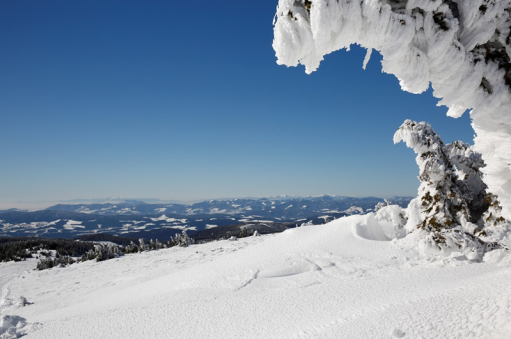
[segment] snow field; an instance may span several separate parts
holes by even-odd
[[[85,338],[98,337],[127,338],[144,336],[154,338],[445,338],[508,338],[511,331],[511,263],[507,254],[496,252],[484,262],[473,262],[459,253],[447,257],[425,256],[418,252],[413,234],[402,239],[385,241],[386,225],[370,215],[342,218],[325,225],[292,229],[276,235],[244,238],[234,241],[221,241],[143,253],[97,263],[89,262],[43,271],[26,271],[26,266],[9,263],[0,265],[2,292],[7,284],[10,290],[2,294],[4,301],[24,296],[30,304],[24,307],[9,306],[0,309],[2,317],[9,315],[18,317],[26,323],[13,333],[28,333],[27,338]]]

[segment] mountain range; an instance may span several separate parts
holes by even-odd
[[[0,211],[0,235],[5,237],[34,236],[56,238],[73,238],[87,234],[104,233],[121,236],[164,239],[185,230],[191,234],[197,232],[228,225],[244,225],[263,222],[266,226],[275,224],[275,231],[294,225],[308,224],[321,224],[347,215],[364,214],[373,210],[375,205],[384,201],[380,198],[368,197],[324,196],[316,197],[291,197],[231,199],[211,200],[190,204],[164,203],[148,203],[136,200],[128,200],[118,203],[97,203],[59,204],[37,211],[6,210]],[[404,207],[410,202],[411,197],[395,197],[388,199],[393,203]]]

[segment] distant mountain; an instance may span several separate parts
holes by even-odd
[[[253,223],[291,223],[295,226],[307,223],[321,224],[346,215],[363,214],[372,210],[376,204],[384,200],[372,197],[359,198],[334,196],[319,196],[321,197],[262,198],[257,198],[210,200],[192,204],[151,204],[136,200],[128,200],[118,203],[66,204],[59,204],[40,211],[30,212],[15,210],[3,211],[0,215],[0,236],[18,237],[23,236],[34,236],[58,238],[72,238],[89,234],[106,233],[114,235],[141,238],[157,238],[162,240],[186,230],[190,233],[213,229],[217,227]],[[411,198],[397,197],[390,200],[404,208]]]
[[[15,208],[10,208],[12,209],[0,210],[0,214],[11,212],[20,211],[19,209]]]
[[[103,215],[149,215],[162,213],[184,215],[189,216],[203,214],[228,214],[235,215],[248,214],[252,215],[256,214],[264,218],[295,219],[315,215],[333,213],[344,213],[349,214],[364,213],[372,209],[378,203],[384,200],[380,198],[370,197],[359,198],[340,196],[330,196],[326,195],[317,197],[294,197],[286,199],[261,198],[255,199],[248,198],[240,199],[230,199],[212,200],[191,204],[150,204],[140,201],[127,200],[121,203],[63,204],[48,207],[47,210],[64,211]],[[396,197],[389,200],[405,208],[411,198],[407,197]]]

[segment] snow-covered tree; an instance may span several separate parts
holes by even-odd
[[[250,236],[249,231],[247,228],[247,227],[242,226],[241,228],[240,226],[240,230],[239,233],[238,238],[242,238]]]
[[[97,244],[96,243],[94,252],[95,258],[97,262],[106,260],[118,257],[123,255],[123,254],[118,246],[114,244]]]
[[[154,249],[157,250],[164,248],[164,246],[157,238],[154,242]]]
[[[138,248],[139,252],[147,251],[148,247],[145,243],[144,239],[142,238],[139,239],[139,244]]]
[[[88,251],[82,256],[81,261],[95,260],[98,262],[118,257],[124,255],[121,249],[118,245],[114,244],[99,244],[94,244],[94,249]]]
[[[484,223],[481,219],[482,214],[488,209],[489,203],[487,190],[487,186],[482,179],[482,170],[485,166],[484,162],[480,154],[474,151],[473,146],[468,145],[460,141],[456,141],[444,146],[444,151],[453,166],[457,179],[457,184],[461,191],[470,211],[470,218],[472,222],[479,223]]]
[[[462,220],[470,221],[470,211],[457,179],[454,168],[446,152],[446,147],[440,138],[434,131],[429,124],[422,122],[418,123],[407,119],[396,132],[393,139],[395,143],[402,141],[417,153],[416,161],[420,169],[419,178],[421,182],[419,189],[420,210],[422,219],[420,227],[428,231],[445,229],[462,224]]]
[[[420,169],[420,178],[419,196],[411,202],[408,208],[408,213],[412,214],[417,210],[408,231],[412,231],[416,228],[420,228],[429,232],[424,239],[427,247],[448,250],[455,248],[472,252],[474,259],[482,252],[501,246],[494,241],[499,239],[487,238],[487,231],[493,234],[495,227],[507,222],[500,214],[501,209],[495,196],[486,192],[487,186],[482,180],[482,174],[481,170],[484,166],[481,156],[468,145],[458,141],[445,145],[429,124],[422,122],[418,123],[407,119],[396,132],[393,139],[395,143],[402,141],[417,153],[416,161]]]
[[[124,252],[129,254],[133,253],[137,253],[138,251],[138,246],[133,243],[133,241],[131,241],[129,245],[125,246],[124,251]]]
[[[385,207],[388,206],[392,205],[392,202],[390,200],[386,199],[385,198],[383,202],[379,202],[375,205],[374,210],[376,212]]]
[[[174,238],[170,241],[168,246],[170,247],[174,246],[187,247],[191,244],[193,244],[193,239],[190,238],[187,234],[186,230],[183,230],[181,234],[176,234]]]
[[[399,79],[402,90],[414,93],[425,92],[431,83],[434,88],[433,96],[441,98],[439,105],[448,106],[448,116],[459,117],[468,109],[473,120],[472,125],[476,133],[474,150],[481,154],[486,166],[480,169],[484,174],[483,179],[487,186],[487,190],[499,198],[502,208],[501,213],[504,218],[511,219],[511,0],[279,0],[274,23],[274,46],[278,63],[290,66],[304,65],[308,74],[315,71],[326,54],[357,44],[369,50],[363,63],[365,68],[373,49],[378,50],[383,57],[382,65],[383,71],[394,75]],[[446,220],[452,219],[450,210],[445,212]],[[465,208],[455,202],[453,206]]]

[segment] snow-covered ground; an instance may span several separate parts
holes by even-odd
[[[0,338],[27,334],[27,338],[291,338],[297,337],[316,338],[511,338],[511,259],[501,251],[489,252],[482,261],[471,261],[462,255],[446,257],[429,257],[419,253],[413,234],[399,240],[383,241],[388,238],[373,217],[367,215],[346,217],[321,226],[302,227],[274,235],[244,238],[234,241],[221,241],[131,255],[102,262],[86,262],[44,271],[34,271],[35,261],[0,264],[1,315],[3,319]],[[21,308],[19,296],[24,296],[29,304]]]

